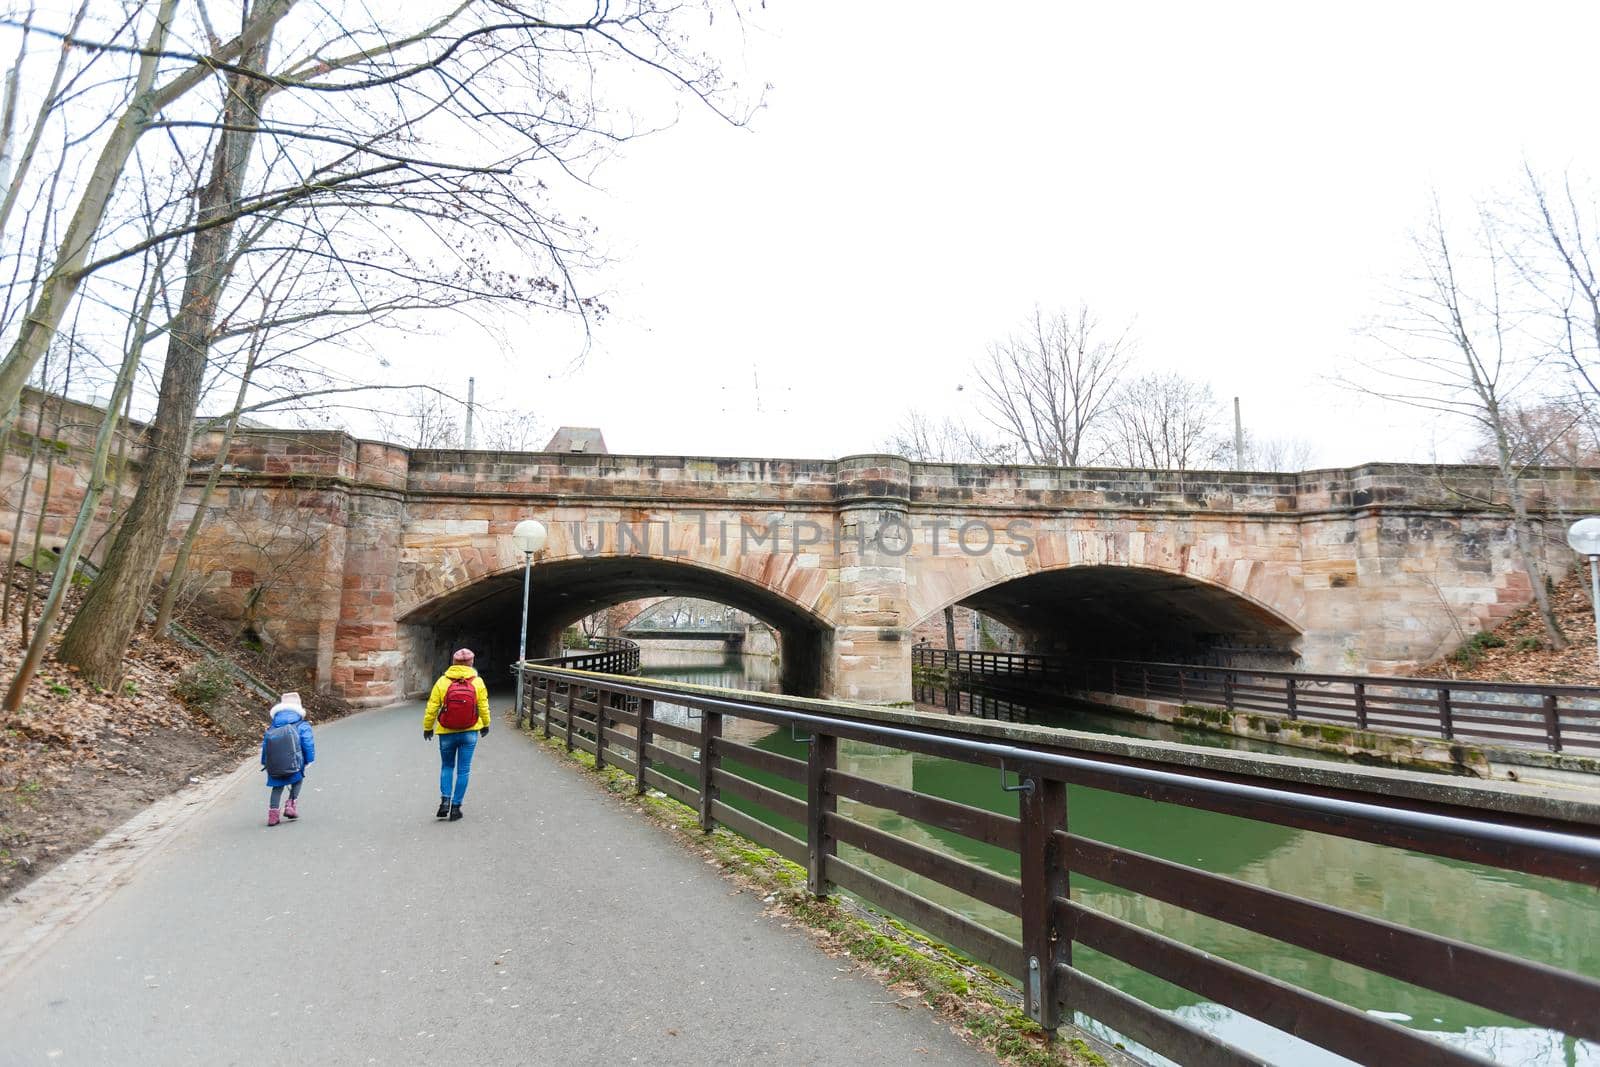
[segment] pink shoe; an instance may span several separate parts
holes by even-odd
[[[267,824],[269,827],[278,825],[280,821],[280,813],[278,808],[269,808],[267,819]]]
[[[283,810],[283,818],[291,820],[298,819],[297,800],[292,798],[287,801]]]

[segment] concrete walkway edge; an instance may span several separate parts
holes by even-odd
[[[206,777],[156,801],[15,894],[0,907],[0,988],[4,987],[34,957],[64,931],[83,919],[133,877],[137,870],[196,817],[257,768],[259,759],[253,754],[232,770]]]

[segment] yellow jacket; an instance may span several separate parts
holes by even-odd
[[[424,714],[423,727],[425,731],[432,730],[442,734],[487,729],[490,724],[490,709],[486,685],[473,667],[462,664],[455,664],[448,668],[433,686]],[[472,680],[477,695],[478,721],[475,726],[464,729],[452,729],[436,724],[443,700],[451,681],[464,678]]]

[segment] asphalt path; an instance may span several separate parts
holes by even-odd
[[[662,830],[502,723],[480,743],[461,822],[436,822],[438,751],[421,737],[419,703],[362,714],[317,728],[318,760],[309,771],[298,822],[266,828],[266,790],[259,775],[239,780],[142,863],[135,877],[0,981],[0,1064],[566,1064],[570,1063],[775,1064],[994,1064],[913,1000],[906,1003],[845,961],[832,959]]]

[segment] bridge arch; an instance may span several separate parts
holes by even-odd
[[[712,600],[742,610],[771,627],[778,634],[784,691],[804,695],[826,694],[833,628],[827,617],[784,592],[740,574],[686,560],[634,555],[571,555],[534,564],[529,609],[528,649],[530,656],[558,655],[561,631],[591,613],[624,602],[646,598],[684,596]],[[435,595],[398,618],[407,666],[421,664],[406,681],[412,692],[427,683],[427,673],[448,660],[448,649],[465,645],[478,651],[480,669],[492,681],[515,660],[521,617],[523,569],[520,565],[488,571]]]
[[[1237,588],[1178,571],[1118,563],[1076,563],[1014,575],[988,578],[922,616],[923,623],[947,606],[959,604],[998,620],[1023,636],[1031,649],[1076,658],[1135,658],[1186,661],[1203,660],[1264,666],[1289,666],[1299,661],[1302,627],[1278,609]]]

